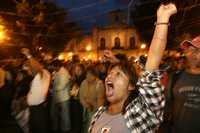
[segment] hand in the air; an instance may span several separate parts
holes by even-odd
[[[170,17],[171,16],[177,13],[177,9],[175,5],[176,4],[170,3],[165,5],[164,4],[160,5],[160,6],[157,11],[157,15],[158,19],[162,19],[160,20],[164,21],[168,22]]]
[[[112,52],[113,51],[108,50],[104,50],[103,56],[105,57],[103,57],[104,59],[105,60],[112,62],[118,62],[118,61]]]

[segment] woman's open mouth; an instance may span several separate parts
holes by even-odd
[[[107,81],[106,84],[106,96],[109,97],[113,96],[114,92],[114,86],[112,82],[111,81]]]

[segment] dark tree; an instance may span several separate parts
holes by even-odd
[[[15,9],[16,15],[15,15],[11,17],[15,20],[10,23],[12,23],[10,28],[13,40],[12,40],[14,44],[25,47],[31,48],[33,52],[38,52],[38,51],[41,47],[45,50],[58,51],[62,50],[67,41],[74,35],[79,33],[80,30],[76,24],[71,24],[73,23],[67,24],[66,25],[65,20],[67,13],[65,12],[67,11],[62,8],[58,7],[53,3],[47,2],[42,1],[44,0],[14,0],[15,2]]]

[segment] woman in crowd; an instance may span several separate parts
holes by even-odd
[[[107,102],[106,106],[100,107],[93,117],[89,130],[90,133],[124,133],[137,132],[141,133],[145,132],[155,132],[158,128],[162,120],[163,112],[163,108],[165,104],[164,97],[164,87],[160,84],[160,80],[162,77],[162,71],[158,69],[165,49],[167,40],[167,36],[169,21],[170,16],[171,16],[177,12],[175,4],[168,4],[166,5],[161,5],[157,12],[157,20],[154,35],[151,44],[144,72],[142,74],[138,81],[137,76],[135,69],[127,63],[123,61],[123,63],[118,62],[116,58],[109,52],[105,52],[105,57],[112,60],[114,59],[117,63],[111,66],[110,70],[105,80],[106,94]]]
[[[70,93],[70,110],[71,128],[70,133],[81,133],[82,129],[83,119],[83,107],[80,102],[79,97],[79,89],[82,82],[85,78],[85,69],[84,65],[80,64],[74,64],[74,65],[71,71],[72,73],[72,87]]]

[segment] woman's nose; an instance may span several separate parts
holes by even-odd
[[[112,74],[108,74],[106,78],[106,80],[110,80],[112,76]]]

